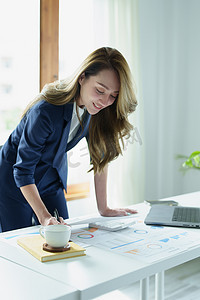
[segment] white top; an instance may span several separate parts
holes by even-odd
[[[68,139],[68,143],[74,138],[79,128],[80,124],[77,114],[76,109],[76,102],[74,102],[73,109],[72,117],[71,121],[71,125]],[[78,107],[78,111],[80,119],[82,120],[84,112],[85,112],[86,108],[82,108]]]

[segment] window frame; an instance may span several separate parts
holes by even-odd
[[[40,0],[40,91],[46,83],[52,82],[58,79],[59,69],[59,0]]]

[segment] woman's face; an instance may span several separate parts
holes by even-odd
[[[81,107],[85,106],[89,114],[94,115],[98,113],[101,110],[113,104],[116,99],[119,92],[120,85],[118,77],[114,70],[109,70],[105,69],[105,70],[100,71],[97,75],[86,78],[84,72],[81,76],[79,80],[80,88],[80,96],[78,100],[78,105]]]

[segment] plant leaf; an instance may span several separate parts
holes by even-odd
[[[193,152],[185,162],[183,162],[182,166],[184,169],[195,168],[200,168],[200,151],[196,151],[194,152]]]

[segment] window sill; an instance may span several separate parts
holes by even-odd
[[[89,197],[90,193],[90,184],[89,182],[85,182],[87,183],[75,184],[68,185],[67,190],[67,194],[64,190],[65,197],[67,201],[77,200],[78,199],[85,198]]]

